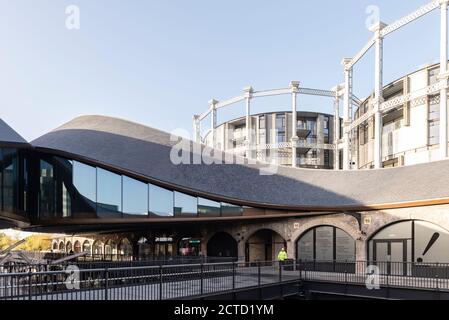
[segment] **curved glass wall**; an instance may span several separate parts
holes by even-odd
[[[196,197],[195,197],[178,192],[174,191],[174,211],[175,215],[180,216],[193,216],[197,215],[197,211],[198,201]]]
[[[100,217],[116,218],[121,217],[122,207],[122,179],[120,175],[111,172],[97,167],[97,215]]]
[[[124,216],[141,215],[148,215],[148,184],[123,176],[123,212]]]
[[[224,216],[238,216],[242,215],[243,211],[243,208],[240,206],[235,205],[227,203],[222,202],[221,205],[221,215]]]
[[[221,212],[221,204],[218,202],[202,198],[198,198],[198,213],[200,216],[211,217],[216,217],[220,216]]]
[[[33,219],[40,219],[47,220],[65,218],[87,219],[92,218],[173,217],[194,217],[198,216],[212,217],[242,215],[243,211],[242,207],[201,198],[170,190],[101,168],[85,164],[81,162],[59,157],[22,150],[0,148],[0,203],[2,211],[26,215]]]
[[[149,211],[150,215],[157,216],[173,216],[173,205],[174,197],[173,192],[163,188],[150,184],[149,187]]]
[[[18,159],[17,151],[14,149],[2,149],[2,202],[4,211],[13,212],[15,211],[15,205],[17,201],[18,194],[17,189],[18,176],[19,172]]]
[[[96,216],[97,183],[96,168],[73,160],[72,169],[72,182],[73,180],[72,188],[69,188],[74,199],[79,201],[74,201],[72,207],[73,211],[77,217],[91,217]],[[70,177],[70,169],[68,174]]]

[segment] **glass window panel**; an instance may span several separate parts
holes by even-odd
[[[396,223],[385,228],[378,232],[373,238],[373,239],[377,239],[381,240],[386,239],[408,239],[412,237],[411,233],[412,227],[412,223],[411,221],[408,221],[404,222]]]
[[[96,189],[97,177],[96,168],[73,160],[72,169],[72,185],[66,185],[72,197],[71,206],[72,212],[74,212],[77,217],[89,217],[91,218],[96,217],[96,208],[97,194]]]
[[[277,138],[277,142],[280,143],[285,142],[285,133],[281,133],[283,132],[279,133],[278,132]]]
[[[29,183],[28,164],[28,159],[25,157],[23,160],[23,185],[23,211],[26,212],[28,211],[28,203]]]
[[[449,263],[449,252],[446,245],[449,243],[449,235],[448,231],[434,224],[423,221],[415,221],[415,253],[414,251],[415,262],[426,263]]]
[[[319,261],[331,261],[334,259],[333,254],[333,242],[334,244],[333,237],[333,227],[319,227],[315,229],[316,231],[316,260]]]
[[[73,183],[76,188],[81,195],[91,201],[96,202],[96,168],[84,164],[76,161],[74,161],[73,166]]]
[[[314,229],[308,231],[302,236],[298,242],[297,248],[298,252],[298,259],[305,261],[310,261],[314,259],[314,254],[313,237],[313,233]]]
[[[169,190],[150,184],[149,187],[149,213],[153,215],[160,216],[173,216],[173,192]]]
[[[123,176],[123,213],[133,215],[148,215],[148,184]]]
[[[3,210],[7,212],[15,212],[17,204],[17,190],[18,168],[18,160],[17,153],[15,149],[3,149],[3,174],[2,172],[3,180]]]
[[[222,216],[238,216],[242,215],[243,211],[243,208],[240,206],[227,203],[221,203],[221,208]]]
[[[113,217],[121,217],[122,202],[121,185],[121,176],[97,167],[97,212],[98,216]]]
[[[336,231],[336,260],[339,261],[355,261],[355,242],[353,238],[343,230],[337,228]]]
[[[67,189],[65,183],[62,183],[62,203],[63,217],[70,217],[71,215],[71,199]]]
[[[197,213],[197,205],[198,203],[197,198],[189,195],[174,191],[174,195],[175,203],[174,207],[175,215],[196,215]]]
[[[51,218],[55,217],[56,201],[56,182],[54,178],[54,170],[53,165],[43,160],[40,160],[40,178],[39,201],[39,218]]]
[[[202,198],[198,198],[198,213],[199,215],[210,216],[220,216],[221,204],[218,202]]]
[[[260,116],[259,119],[259,129],[265,129],[265,116]]]

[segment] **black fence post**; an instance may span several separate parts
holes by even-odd
[[[163,274],[162,263],[159,267],[159,300],[162,300],[163,296],[162,289],[163,291]]]
[[[278,261],[279,269],[279,282],[282,282],[282,270],[283,264],[282,266],[282,261]]]
[[[104,271],[105,271],[104,277],[105,281],[105,299],[107,302],[108,298],[108,293],[109,283],[108,285],[109,279],[109,272],[107,266]]]
[[[236,262],[232,262],[232,289],[235,290],[235,286],[236,284],[235,282],[236,278],[235,280],[236,274]]]
[[[436,263],[435,274],[436,285],[436,289],[437,293],[439,289],[439,278],[438,274],[439,270],[439,263]]]
[[[258,261],[258,284],[259,288],[261,284],[261,263],[262,262]]]
[[[200,284],[200,290],[202,296],[204,292],[203,282],[204,274],[203,265],[203,261],[201,261],[200,268],[200,279],[201,283]]]
[[[31,266],[30,269],[28,273],[28,298],[31,302],[32,296],[32,275]],[[13,295],[13,292],[11,292],[11,295]],[[12,281],[14,281],[13,278]],[[12,288],[11,289],[12,291]]]

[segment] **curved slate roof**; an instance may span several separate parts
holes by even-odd
[[[28,144],[28,142],[13,129],[5,122],[1,119],[0,120],[0,143],[3,144]]]
[[[427,201],[434,203],[449,203],[449,160],[389,169],[346,171],[319,170],[281,167],[277,167],[277,173],[273,175],[261,175],[259,169],[267,166],[262,163],[252,165],[246,164],[187,164],[175,165],[170,160],[170,151],[177,141],[171,141],[168,133],[128,121],[104,116],[82,116],[71,121],[30,143],[40,150],[68,156],[110,167],[123,172],[147,179],[152,182],[197,195],[207,196],[214,199],[258,207],[287,209],[292,210],[328,210],[337,211],[371,209],[415,205]],[[191,142],[190,146],[199,146]]]

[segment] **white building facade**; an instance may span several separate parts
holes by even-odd
[[[250,134],[253,145],[249,151],[246,146],[246,118],[242,117],[218,125],[215,129],[215,148],[243,156],[249,156],[254,159],[286,166],[292,166],[292,156],[293,120],[292,112],[273,112],[251,115],[251,127]],[[332,169],[334,165],[335,138],[334,133],[334,115],[311,112],[296,112],[296,148],[295,152],[296,158],[296,167],[323,169]],[[213,146],[213,135],[210,130],[204,137],[204,143],[209,146]]]

